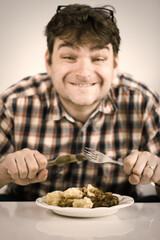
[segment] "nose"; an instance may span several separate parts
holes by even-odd
[[[75,71],[76,77],[86,80],[84,79],[87,79],[91,77],[93,72],[93,68],[91,62],[88,60],[81,60],[83,61],[78,61],[77,64]]]

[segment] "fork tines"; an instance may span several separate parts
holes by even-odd
[[[91,148],[85,147],[84,153],[85,157],[89,160],[94,160],[92,159],[96,160],[97,156],[98,155],[94,152],[97,151]]]

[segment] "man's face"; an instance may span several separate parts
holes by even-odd
[[[50,65],[48,62],[49,57],[49,53],[47,49],[46,56],[46,66],[48,74],[51,78],[54,86],[58,94],[63,105],[67,108],[67,106],[74,107],[97,106],[100,101],[108,92],[110,88],[113,79],[117,73],[118,57],[114,58],[113,53],[112,45],[110,44],[104,47],[95,45],[88,45],[82,46],[74,45],[68,42],[58,39],[56,39],[53,50],[52,56],[51,58],[52,62]]]

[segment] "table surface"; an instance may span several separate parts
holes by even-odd
[[[36,205],[35,202],[0,202],[0,240],[26,240],[30,239],[37,240],[82,240],[80,239],[89,240],[102,240],[106,239],[108,240],[112,239],[125,240],[140,239],[151,240],[160,239],[160,203],[135,203],[131,206],[120,210],[113,215],[96,218],[78,218],[66,217],[55,214],[54,212]]]

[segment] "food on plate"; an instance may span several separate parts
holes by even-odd
[[[47,193],[44,198],[44,202],[49,205],[51,205],[63,207],[67,207],[86,208],[107,207],[109,207],[120,204],[119,203],[119,201],[118,197],[109,192],[104,193],[103,191],[97,188],[96,188],[89,184],[87,187],[79,188],[72,187],[64,191],[55,191]]]

